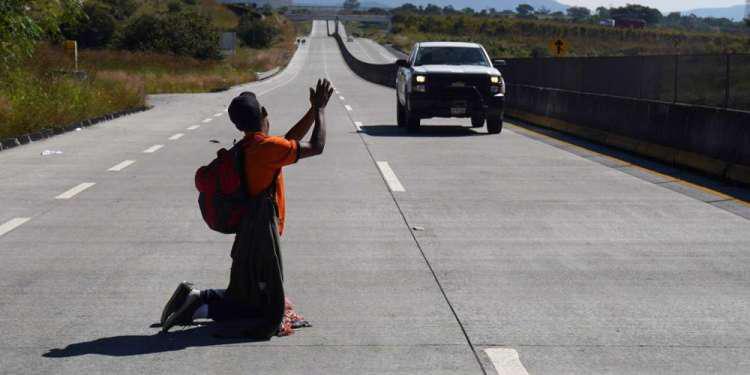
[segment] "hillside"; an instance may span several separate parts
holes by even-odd
[[[736,5],[736,6],[720,8],[704,8],[691,10],[683,12],[685,15],[693,14],[700,17],[727,18],[736,21],[741,21],[745,17],[746,5]]]

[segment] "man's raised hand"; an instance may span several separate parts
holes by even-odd
[[[316,109],[320,109],[325,108],[328,102],[334,91],[332,87],[330,82],[326,79],[318,79],[316,89],[310,88],[310,100],[312,107]]]

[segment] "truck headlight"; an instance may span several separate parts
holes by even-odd
[[[427,77],[423,75],[418,75],[415,77],[415,81],[418,83],[425,83],[427,79]]]
[[[500,77],[498,76],[492,76],[491,75],[490,80],[492,84],[496,84],[500,83]]]

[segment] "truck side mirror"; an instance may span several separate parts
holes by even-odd
[[[493,61],[493,66],[496,67],[502,67],[507,66],[507,62],[505,60],[499,59]]]
[[[408,61],[404,59],[400,59],[395,62],[396,66],[406,68],[410,67],[410,65]]]

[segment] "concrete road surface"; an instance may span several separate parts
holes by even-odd
[[[742,216],[530,137],[524,130],[508,126],[499,137],[455,119],[427,120],[421,134],[407,134],[396,127],[394,90],[364,82],[348,70],[323,23],[315,23],[308,43],[298,51],[289,67],[276,77],[216,94],[154,96],[152,110],[0,153],[0,374],[60,374],[125,373],[310,374],[424,373],[439,374],[750,374],[750,222]],[[271,114],[272,133],[283,134],[308,108],[307,88],[319,77],[329,77],[338,90],[327,111],[330,137],[324,155],[287,168],[288,221],[283,243],[287,293],[313,326],[265,343],[214,339],[205,327],[183,328],[162,336],[155,327],[164,302],[179,281],[190,280],[202,287],[224,287],[228,280],[230,237],[211,232],[201,220],[192,179],[197,167],[210,161],[219,146],[228,146],[241,135],[232,128],[224,111],[230,99],[243,90],[254,90]],[[61,155],[41,156],[43,150],[61,150]]]

